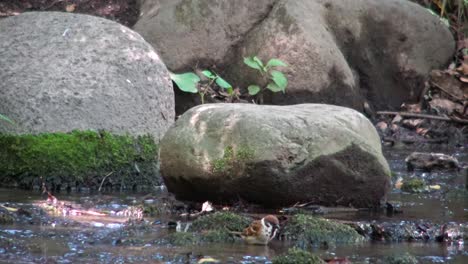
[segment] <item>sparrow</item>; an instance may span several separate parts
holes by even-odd
[[[279,228],[279,221],[276,216],[271,215],[267,215],[260,220],[253,221],[250,226],[244,229],[243,232],[232,232],[239,235],[242,236],[241,237],[246,243],[251,244],[265,245],[269,243],[276,235]]]

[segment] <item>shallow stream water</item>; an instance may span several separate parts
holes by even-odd
[[[22,221],[7,225],[0,225],[0,263],[196,263],[204,257],[211,257],[225,263],[271,263],[272,257],[285,252],[289,246],[287,242],[276,240],[268,246],[245,245],[241,241],[233,244],[220,244],[205,246],[179,247],[169,244],[164,239],[168,232],[174,232],[167,228],[167,223],[176,218],[146,218],[148,225],[131,228],[125,225],[127,218],[118,214],[77,216],[64,216],[59,213],[50,215],[46,210],[40,209],[46,198],[38,192],[9,189],[0,189],[0,204],[13,208],[24,208],[33,215]],[[462,190],[466,180],[458,172],[434,172],[430,173],[416,172],[407,172],[404,159],[411,151],[387,149],[385,153],[393,172],[395,179],[399,177],[405,179],[417,177],[425,180],[427,184],[440,186],[440,190],[436,190],[415,194],[403,193],[395,187],[389,197],[389,201],[398,207],[401,213],[390,215],[380,212],[373,212],[332,210],[323,217],[346,221],[359,221],[379,223],[387,222],[400,223],[411,221],[419,221],[437,224],[452,223],[468,225],[468,200],[466,194],[460,195],[456,190]],[[429,242],[367,242],[356,245],[342,245],[312,249],[324,259],[345,258],[354,263],[376,263],[385,256],[402,254],[408,252],[416,256],[420,263],[468,263],[468,245],[461,241],[449,243]],[[128,208],[143,198],[143,194],[129,194],[95,195],[86,194],[75,195],[56,195],[58,200],[67,202],[84,209],[91,207],[113,212]],[[446,154],[453,154],[462,162],[468,162],[468,154],[463,152],[450,152]]]

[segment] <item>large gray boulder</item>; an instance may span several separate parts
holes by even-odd
[[[266,16],[276,0],[237,0],[233,1],[225,0],[216,1],[208,0],[140,0],[141,16],[134,28],[139,33],[158,50],[168,68],[173,71],[178,71],[190,69],[198,65],[224,64],[226,58],[232,50],[233,46],[242,40],[243,36]]]
[[[153,48],[137,33],[126,27],[111,21],[87,15],[53,12],[32,12],[0,20],[0,112],[14,120],[16,125],[0,125],[0,132],[34,133],[78,130],[101,129],[119,134],[128,133],[133,135],[150,134],[159,139],[174,121],[174,95],[168,71]]]
[[[360,113],[351,109],[337,106],[318,104],[306,104],[287,106],[263,106],[251,104],[206,104],[191,109],[181,116],[163,138],[160,147],[160,159],[161,173],[169,191],[175,193],[178,198],[192,200],[225,200],[242,198],[246,200],[272,206],[289,205],[302,201],[328,205],[339,205],[361,207],[376,206],[386,196],[390,182],[390,170],[381,150],[380,139],[372,124]]]
[[[273,57],[282,59],[290,65],[286,70],[289,81],[286,96],[281,93],[266,96],[265,103],[288,104],[315,102],[344,105],[361,111],[365,102],[378,109],[397,109],[403,102],[417,100],[424,86],[424,82],[430,70],[443,66],[450,60],[455,48],[455,42],[447,26],[423,7],[405,0],[260,0],[256,1],[238,0],[142,0],[142,14],[135,27],[160,53],[170,70],[180,71],[198,67],[210,67],[214,65],[231,83],[244,88],[253,83],[262,83],[262,78],[242,63],[243,57],[257,55],[265,61]]]
[[[275,104],[286,104],[311,102],[337,104],[361,110],[365,101],[377,109],[398,109],[402,103],[419,99],[427,76],[431,69],[441,67],[449,61],[454,52],[455,42],[448,28],[436,17],[420,6],[405,0],[341,0],[337,1],[321,0],[303,1],[289,0],[279,0],[266,19],[246,35],[242,45],[238,50],[237,62],[229,65],[231,76],[242,76],[241,83],[244,87],[252,83],[261,83],[261,77],[252,70],[243,66],[242,57],[256,55],[265,60],[275,57],[280,58],[291,66],[286,69],[290,82],[285,96],[279,92],[266,101]]]

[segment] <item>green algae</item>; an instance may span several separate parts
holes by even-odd
[[[349,226],[318,217],[307,215],[299,214],[291,217],[284,229],[282,235],[288,239],[294,241],[295,245],[301,248],[306,248],[310,246],[317,246],[325,244],[329,245],[340,244],[349,244],[364,241],[364,237],[358,234],[357,231]]]
[[[297,248],[290,248],[287,253],[288,254],[281,255],[276,257],[272,259],[273,264],[294,264],[298,263],[305,264],[312,264],[327,263],[324,261],[319,257],[307,251]]]
[[[41,184],[38,180],[50,183],[55,186],[69,186],[82,185],[93,188],[97,188],[105,176],[109,175],[107,182],[130,187],[139,180],[149,185],[157,180],[157,154],[158,148],[151,136],[144,136],[134,137],[127,135],[114,135],[107,132],[81,131],[74,131],[70,133],[46,133],[34,135],[30,134],[18,135],[0,134],[0,186],[17,186],[30,189],[34,184]]]

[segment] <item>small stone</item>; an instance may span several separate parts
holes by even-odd
[[[434,169],[440,169],[459,170],[459,162],[455,157],[448,155],[440,153],[430,153],[414,152],[408,156],[405,160],[407,167],[409,171],[416,169],[427,171],[430,171]]]

